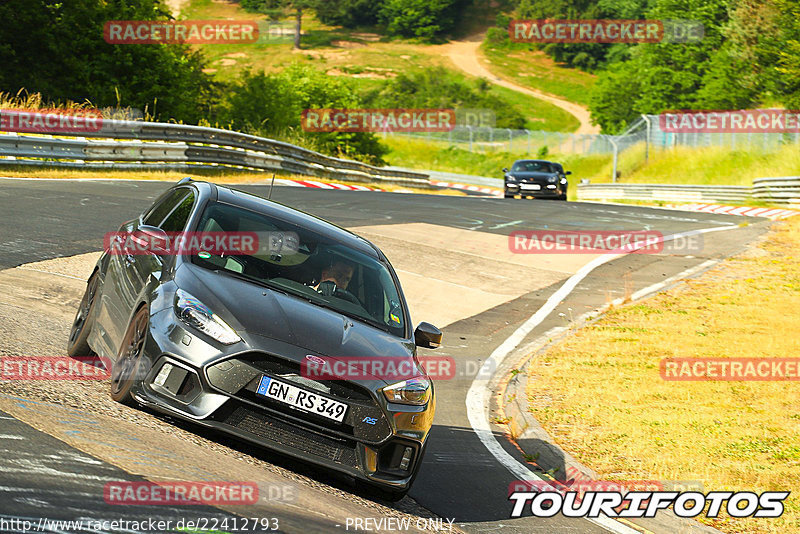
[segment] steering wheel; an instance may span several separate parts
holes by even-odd
[[[333,281],[324,281],[319,284],[318,292],[324,296],[333,296],[340,299],[345,300],[357,305],[362,306],[356,296],[346,290],[338,287]]]

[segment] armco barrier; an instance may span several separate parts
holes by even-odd
[[[162,169],[180,163],[187,166],[223,166],[289,173],[324,178],[357,182],[385,182],[424,188],[430,187],[428,175],[411,171],[381,168],[355,161],[331,157],[284,142],[221,129],[196,126],[136,121],[104,120],[101,130],[85,134],[90,138],[60,135],[0,133],[0,164],[40,165],[70,167],[78,166],[115,168],[123,164],[128,168]]]
[[[712,186],[690,185],[642,184],[578,184],[577,192],[578,200],[652,200],[688,202],[698,202],[702,201],[715,202],[740,202],[745,201],[751,196],[751,188],[746,186]]]
[[[800,177],[779,177],[777,178],[766,178],[754,179],[752,196],[757,199],[779,204],[800,205]]]

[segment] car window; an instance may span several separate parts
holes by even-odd
[[[161,224],[160,227],[167,232],[180,232],[185,228],[192,210],[195,199],[195,194],[190,190],[186,195]]]
[[[161,200],[157,201],[143,219],[143,224],[153,226],[159,227],[166,217],[173,211],[186,195],[188,191],[186,188],[178,188],[169,193]]]
[[[395,335],[405,336],[405,314],[399,291],[387,265],[370,256],[326,236],[308,229],[271,216],[223,203],[214,203],[205,208],[197,227],[199,232],[228,232],[251,233],[257,236],[257,249],[246,254],[238,250],[233,256],[215,251],[201,251],[191,258],[192,263],[207,269],[236,274],[327,308]]]
[[[545,162],[532,161],[516,162],[511,170],[521,172],[537,172],[550,173],[554,172],[550,164]]]

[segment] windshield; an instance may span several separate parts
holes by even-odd
[[[227,254],[223,251],[198,251],[191,261],[201,267],[249,280],[309,301],[398,336],[405,335],[405,316],[398,290],[386,265],[367,255],[312,231],[273,217],[227,204],[215,203],[207,207],[197,227],[197,232],[254,232],[259,244],[247,253]]]
[[[546,162],[532,161],[519,161],[514,163],[512,171],[523,172],[532,172],[551,173],[555,172],[550,164]]]

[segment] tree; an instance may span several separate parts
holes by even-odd
[[[385,0],[380,12],[380,18],[387,26],[388,34],[406,37],[415,37],[430,40],[452,30],[455,24],[459,11],[468,4],[468,0]]]
[[[279,17],[279,13],[287,9],[293,12],[295,21],[295,29],[293,45],[295,49],[300,49],[301,45],[302,25],[302,20],[303,12],[325,4],[325,0],[241,0],[241,6],[248,11],[260,13],[267,15],[271,18]]]
[[[365,26],[371,26],[377,24],[379,20],[379,13],[384,3],[383,0],[329,0],[325,2],[321,2],[316,6],[315,11],[321,22],[331,25],[338,25],[348,28],[355,28]]]
[[[206,116],[214,101],[213,86],[208,76],[202,72],[204,62],[201,56],[183,45],[119,45],[106,43],[103,38],[103,24],[109,20],[167,20],[169,15],[159,0],[109,0],[101,3],[96,0],[72,0],[68,2],[49,0],[12,0],[0,4],[0,20],[15,22],[0,25],[0,50],[3,58],[0,70],[0,92],[16,93],[21,90],[41,93],[46,100],[88,102],[97,107],[120,105],[146,109],[156,116],[194,122]]]

